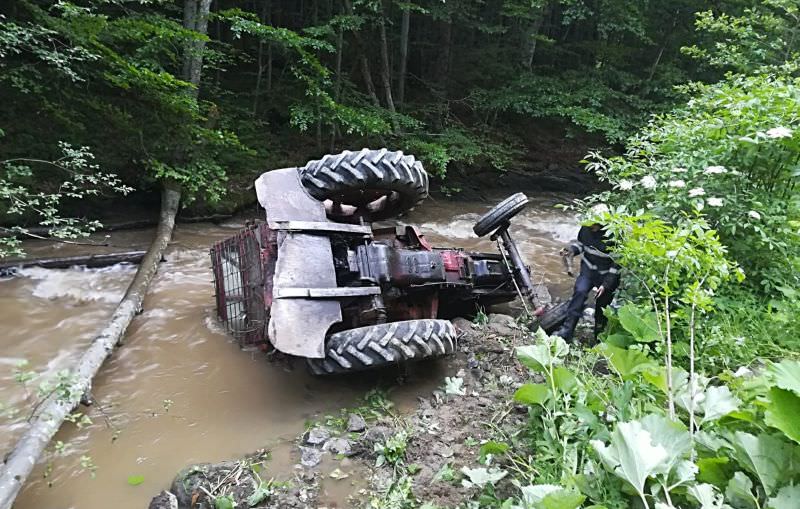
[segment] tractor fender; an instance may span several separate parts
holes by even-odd
[[[281,230],[278,226],[277,241],[277,259],[273,279],[273,298],[268,329],[269,340],[278,351],[306,358],[319,359],[325,357],[325,338],[330,326],[342,320],[340,301],[334,299],[297,297],[303,290],[337,288],[330,238],[323,235],[312,235],[298,231]],[[328,222],[323,203],[310,196],[302,185],[296,167],[265,172],[254,182],[259,203],[265,208],[267,220],[270,226],[291,221]]]

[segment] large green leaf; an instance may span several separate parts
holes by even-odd
[[[768,496],[774,494],[777,488],[791,471],[794,459],[794,452],[790,442],[786,442],[772,435],[762,434],[757,436],[739,431],[734,434],[732,441],[734,449],[734,457],[741,466],[757,478]]]
[[[705,392],[702,404],[703,417],[702,422],[707,422],[714,421],[738,409],[741,401],[731,393],[727,386],[710,386]]]
[[[548,336],[540,328],[534,336],[540,342],[536,344],[517,347],[516,352],[518,359],[525,365],[531,369],[538,372],[546,372],[551,365],[561,364],[569,351],[567,343],[560,336]]]
[[[532,485],[519,487],[522,492],[522,500],[525,508],[538,509],[577,509],[582,504],[586,497],[574,489],[568,489],[555,485],[545,484],[543,485]]]
[[[501,469],[492,467],[488,469],[483,467],[472,469],[466,467],[462,467],[461,471],[467,479],[462,480],[462,486],[470,488],[468,487],[476,486],[482,488],[489,484],[493,485],[507,475],[507,472]]]
[[[768,369],[774,384],[779,388],[794,392],[796,395],[800,396],[800,361],[790,360],[786,359],[778,363],[770,365]]]
[[[574,489],[560,489],[562,490],[552,492],[545,496],[543,500],[538,504],[537,509],[578,509],[586,498],[586,497],[576,490]]]
[[[503,442],[499,442],[490,440],[481,446],[479,450],[479,462],[486,465],[486,461],[489,456],[496,456],[501,455],[508,451],[509,447],[507,443]]]
[[[643,428],[641,423],[637,421],[619,423],[611,435],[611,442],[607,445],[597,440],[592,440],[591,444],[597,452],[603,464],[608,470],[627,482],[635,489],[640,496],[644,496],[644,491],[646,479],[664,470],[666,464],[669,460],[669,453],[660,445],[654,444],[651,434]]]
[[[514,393],[514,400],[521,403],[529,405],[543,405],[550,395],[550,389],[544,384],[525,383]]]
[[[765,418],[766,424],[780,430],[789,438],[800,444],[800,398],[793,392],[778,387],[774,387],[769,391],[770,401],[766,411]]]
[[[691,438],[689,433],[685,426],[681,423],[671,420],[664,416],[655,414],[650,414],[641,419],[641,425],[650,435],[654,444],[662,446],[668,455],[667,459],[663,462],[663,469],[658,473],[668,474],[689,451],[691,447]]]
[[[619,309],[618,316],[620,322],[624,329],[630,333],[637,342],[641,342],[648,343],[658,341],[661,336],[659,332],[657,320],[655,313],[632,304],[627,304]]]
[[[624,349],[606,343],[602,343],[597,346],[597,350],[603,354],[608,360],[614,369],[624,379],[628,379],[639,373],[655,367],[655,363],[646,354],[639,350],[631,349]]]
[[[737,509],[757,509],[757,501],[752,492],[753,485],[751,480],[741,471],[737,471],[731,479],[728,484],[725,491],[725,498]]]
[[[769,498],[767,505],[767,509],[797,509],[800,504],[800,485],[796,485],[792,486],[786,486],[780,489],[775,497]]]
[[[553,377],[555,386],[560,390],[566,393],[570,393],[576,389],[578,384],[578,381],[576,377],[570,370],[563,366],[558,366],[553,371]]]
[[[724,499],[722,494],[718,492],[714,486],[709,484],[697,484],[688,488],[686,492],[700,504],[699,509],[730,509],[730,506],[724,503]]]
[[[725,487],[729,479],[732,477],[733,469],[730,465],[730,460],[726,457],[714,457],[710,458],[701,458],[697,460],[698,471],[697,479],[702,482],[709,483],[714,485],[721,489]]]

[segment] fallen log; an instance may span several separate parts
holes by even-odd
[[[158,224],[158,218],[144,219],[113,223],[104,223],[102,228],[96,230],[97,233],[148,228]],[[38,226],[24,227],[25,232],[20,232],[12,231],[10,226],[2,227],[3,236],[22,238],[50,238],[50,232],[51,228]],[[176,222],[180,224],[188,224],[205,222],[216,223],[232,218],[234,214],[214,214],[203,216],[181,217],[176,218]]]
[[[51,269],[58,268],[68,268],[74,266],[85,266],[91,268],[96,268],[105,267],[120,263],[127,263],[136,264],[140,263],[147,251],[128,251],[128,252],[104,254],[99,254],[65,257],[58,257],[38,259],[22,259],[8,262],[0,263],[0,277],[12,275],[19,269],[33,267],[39,267]]]
[[[145,295],[172,235],[181,194],[180,187],[171,183],[165,183],[162,192],[160,219],[155,236],[126,292],[105,328],[98,334],[84,352],[73,370],[68,385],[48,397],[38,408],[30,419],[28,428],[5,459],[0,475],[0,509],[10,509],[23,484],[32,471],[38,459],[65,419],[78,405],[83,395],[90,393],[92,380],[105,360],[121,341],[126,330],[136,314],[141,312]]]

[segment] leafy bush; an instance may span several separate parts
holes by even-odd
[[[632,139],[626,155],[608,158],[592,153],[589,168],[615,189],[595,196],[592,201],[604,201],[631,212],[644,211],[669,223],[690,216],[702,216],[719,234],[720,239],[754,284],[767,293],[781,286],[797,286],[796,272],[787,269],[787,261],[795,265],[799,245],[800,203],[794,190],[800,173],[800,118],[796,114],[800,98],[800,80],[767,76],[735,77],[719,84],[694,86],[697,95],[687,105],[668,115],[657,117],[643,132]]]
[[[538,333],[537,344],[517,348],[518,359],[537,375],[544,375],[546,384],[524,384],[515,394],[513,399],[530,407],[530,427],[524,434],[532,441],[518,443],[510,455],[512,459],[528,456],[533,461],[525,466],[534,483],[520,486],[517,508],[559,507],[576,508],[585,503],[610,508],[631,507],[637,497],[645,508],[701,507],[706,508],[790,508],[800,493],[800,461],[800,435],[792,417],[800,408],[800,362],[789,360],[767,365],[757,373],[745,368],[725,373],[714,383],[700,375],[691,378],[684,370],[674,369],[677,415],[673,420],[664,412],[667,394],[664,367],[635,347],[626,350],[606,343],[599,347],[616,377],[603,376],[585,362],[569,362],[569,348],[563,340]],[[625,320],[627,333],[639,335],[637,320]]]

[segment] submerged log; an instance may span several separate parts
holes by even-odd
[[[6,456],[3,467],[0,471],[0,509],[10,509],[20,489],[32,471],[38,459],[65,419],[78,405],[83,395],[91,392],[91,384],[100,367],[121,341],[127,328],[135,316],[141,311],[145,295],[162,259],[165,250],[172,235],[181,194],[180,187],[167,183],[163,189],[159,224],[154,238],[125,294],[105,328],[95,338],[84,352],[73,370],[67,387],[52,394],[39,405],[33,416],[29,419],[29,426],[12,451]]]
[[[153,218],[103,224],[104,225],[95,232],[109,232],[149,228],[158,224],[158,218]],[[32,226],[30,227],[23,227],[26,232],[20,232],[8,231],[12,227],[4,227],[3,236],[11,236],[23,239],[31,237],[36,238],[43,237],[50,238],[51,227]],[[232,218],[234,214],[211,214],[213,215],[186,217],[178,217],[175,222],[182,224],[189,224],[205,222],[216,223]]]
[[[91,268],[96,268],[105,267],[120,263],[124,263],[139,264],[144,257],[147,251],[128,251],[128,252],[104,254],[99,254],[65,257],[59,257],[35,259],[23,259],[15,261],[0,263],[0,277],[5,276],[13,275],[17,269],[33,267],[39,267],[51,269],[58,268],[68,268],[74,266],[85,266]]]

